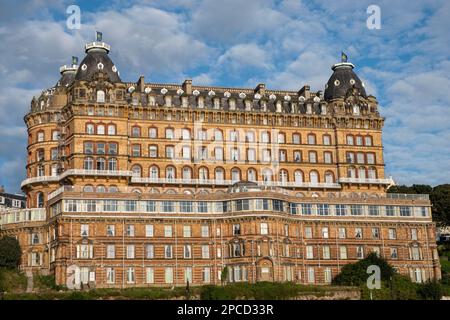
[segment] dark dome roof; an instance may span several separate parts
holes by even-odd
[[[100,48],[93,47],[86,50],[87,54],[83,61],[81,62],[75,77],[76,80],[88,81],[92,81],[96,73],[100,71],[104,73],[109,81],[113,83],[117,82],[121,82],[117,69],[114,64],[111,60],[108,55],[108,50]]]
[[[345,97],[349,89],[356,88],[363,97],[367,97],[366,92],[364,86],[362,82],[353,70],[354,66],[353,64],[346,62],[342,62],[336,64],[332,67],[333,73],[327,83],[324,94],[324,99],[328,101],[329,100],[337,98]]]
[[[76,69],[68,71],[70,70],[68,70],[63,72],[61,72],[61,77],[56,85],[57,86],[66,87],[70,85],[74,80],[75,79]]]

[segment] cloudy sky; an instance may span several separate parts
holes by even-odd
[[[339,60],[341,51],[346,52],[369,92],[377,97],[386,120],[383,138],[385,149],[386,172],[399,183],[424,183],[434,185],[450,182],[450,36],[450,1],[442,0],[415,1],[405,0],[336,1],[288,0],[153,0],[131,2],[125,6],[122,1],[62,1],[50,0],[12,1],[0,0],[0,138],[0,182],[9,192],[17,192],[25,175],[26,147],[26,128],[22,120],[29,108],[32,96],[55,84],[59,78],[58,67],[69,63],[72,54],[83,58],[85,43],[94,39],[95,30],[102,31],[106,42],[112,46],[111,57],[118,68],[124,81],[136,81],[141,73],[147,81],[180,83],[187,78],[192,78],[195,84],[254,87],[262,81],[271,89],[298,89],[307,83],[315,90],[322,90],[331,73],[330,66]],[[77,4],[81,10],[81,28],[75,31],[67,27],[67,6]],[[381,30],[367,28],[367,9],[370,4],[378,5],[381,11]]]

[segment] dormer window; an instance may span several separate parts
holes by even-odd
[[[105,92],[101,90],[98,90],[97,93],[97,102],[100,103],[104,103],[105,101]]]

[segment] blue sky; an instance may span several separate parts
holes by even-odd
[[[94,40],[95,30],[102,31],[106,42],[112,46],[111,57],[125,81],[136,81],[142,73],[147,81],[180,83],[187,78],[192,78],[195,84],[254,87],[261,82],[271,89],[298,89],[307,83],[315,90],[322,90],[331,73],[330,66],[339,60],[341,51],[345,51],[356,66],[355,70],[366,84],[367,91],[377,97],[382,115],[386,117],[383,137],[386,172],[400,184],[424,183],[434,185],[450,182],[450,35],[450,2],[443,0],[420,1],[400,0],[367,1],[245,0],[147,0],[131,2],[117,1],[62,1],[50,0],[12,1],[0,0],[0,137],[0,182],[9,192],[17,192],[25,175],[26,147],[26,128],[22,119],[29,109],[31,98],[57,82],[59,65],[69,64],[72,54],[84,58],[84,43]],[[81,29],[69,30],[66,25],[66,9],[73,3],[81,8]],[[381,30],[369,30],[366,25],[368,5],[379,5],[381,12]]]

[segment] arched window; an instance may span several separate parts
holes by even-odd
[[[137,165],[133,165],[131,169],[132,173],[133,176],[137,177],[141,177],[142,175],[142,170],[141,166],[136,164]]]
[[[150,176],[151,179],[156,181],[159,177],[159,171],[158,167],[154,166],[150,167],[150,172],[149,170]]]
[[[214,132],[214,140],[217,141],[222,141],[223,139],[223,134],[221,130],[217,129]]]
[[[104,103],[105,101],[105,92],[101,90],[98,90],[97,93],[97,102],[100,103]]]
[[[85,185],[83,188],[83,192],[94,192],[94,189],[92,185]]]
[[[116,126],[113,124],[109,124],[108,127],[108,135],[115,135],[116,133]]]
[[[38,208],[43,208],[44,206],[44,194],[42,192],[38,192],[36,196],[36,203]]]
[[[97,125],[97,134],[102,135],[106,134],[105,133],[105,125],[101,124]]]
[[[84,164],[83,166],[85,170],[93,170],[94,168],[94,161],[92,157],[86,157],[84,160]]]
[[[108,161],[108,170],[112,171],[116,171],[117,169],[117,159],[115,158],[110,158]]]
[[[288,181],[288,173],[287,171],[283,169],[284,170],[280,170],[279,175],[279,181],[283,183],[289,182]]]
[[[231,171],[231,175],[232,183],[238,182],[240,179],[240,170],[237,168],[233,168]]]
[[[174,132],[172,128],[166,128],[165,133],[165,138],[168,139],[174,139]]]
[[[314,184],[318,184],[319,182],[319,175],[317,171],[311,171],[310,174],[310,183]]]
[[[174,167],[167,167],[166,170],[166,180],[167,178],[170,182],[170,180],[174,180],[176,177],[176,172]]]
[[[96,192],[99,193],[106,193],[106,187],[102,185],[98,185],[96,188]]]
[[[303,172],[299,170],[297,170],[294,172],[294,176],[295,182],[296,184],[300,184],[303,183]]]
[[[354,139],[352,135],[347,135],[346,140],[347,138],[347,145],[354,145]]]
[[[100,157],[101,158],[97,158],[96,163],[96,169],[99,170],[105,170],[106,168],[106,161],[105,159]]]
[[[372,167],[371,166],[368,170],[368,178],[371,179],[376,179],[377,177],[377,175],[376,168]]]
[[[250,181],[256,182],[257,179],[256,174],[256,170],[254,169],[248,169],[247,174],[247,180]]]
[[[331,171],[327,171],[325,174],[325,182],[328,183],[334,183],[334,176],[332,172]]]
[[[366,171],[365,167],[359,167],[358,172],[358,178],[363,179],[367,178],[366,177]]]
[[[264,169],[262,173],[263,181],[266,182],[271,181],[272,179],[272,170],[267,168],[265,169]]]
[[[190,130],[185,128],[183,128],[182,131],[182,139],[185,140],[189,140],[190,138]]]
[[[208,179],[208,169],[203,167],[201,168],[199,168],[199,173],[198,171],[199,177],[199,178],[202,182],[203,181]]]
[[[315,134],[308,134],[307,138],[308,142],[308,144],[312,145],[316,144],[316,138]]]
[[[215,180],[218,181],[223,181],[224,179],[224,170],[221,168],[216,168],[215,171]]]
[[[118,191],[118,187],[114,185],[111,185],[109,188],[109,193],[117,193]]]
[[[87,124],[86,125],[86,134],[95,134],[95,128],[94,124],[90,123],[89,123]]]
[[[183,167],[182,176],[182,178],[186,180],[190,180],[192,177],[192,171],[190,167]]]
[[[354,167],[349,167],[347,170],[347,177],[350,178],[356,178],[356,171]]]

